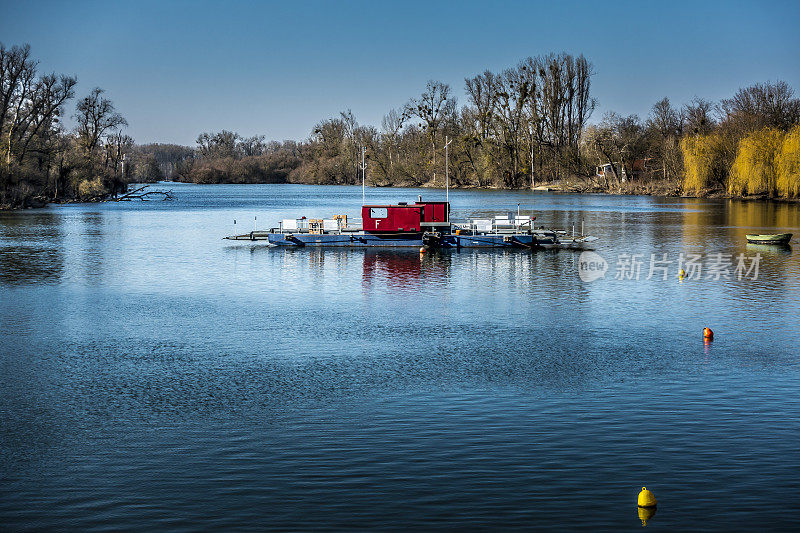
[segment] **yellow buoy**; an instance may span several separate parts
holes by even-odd
[[[425,247],[421,247],[419,251],[420,254],[422,254],[426,253],[427,249],[426,251]]]
[[[642,508],[649,508],[657,506],[657,501],[652,492],[646,489],[646,487],[642,487],[642,489],[638,496],[637,502],[638,506]]]
[[[680,269],[678,276],[678,278],[682,280],[686,275],[686,273],[684,269]]]

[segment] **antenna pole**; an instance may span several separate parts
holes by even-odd
[[[447,139],[449,138],[446,136],[446,142],[445,146],[446,156],[446,199],[449,203],[449,153],[448,148],[452,141]]]
[[[362,147],[362,160],[361,164],[362,176],[362,205],[365,204],[365,172],[366,168],[365,159],[365,155],[366,147]]]

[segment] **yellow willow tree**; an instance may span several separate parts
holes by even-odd
[[[800,126],[794,126],[785,136],[778,156],[777,165],[777,187],[778,191],[782,196],[793,197],[800,196]]]
[[[776,190],[777,174],[777,158],[782,146],[783,133],[773,128],[764,128],[752,132],[739,141],[737,154],[731,169],[728,187],[728,192],[733,195],[750,194],[774,194]]]
[[[716,133],[702,135],[691,135],[683,138],[680,143],[681,150],[684,162],[684,174],[683,187],[685,191],[692,191],[699,192],[724,180],[724,152],[723,141],[720,135]]]

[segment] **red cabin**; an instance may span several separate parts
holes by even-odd
[[[419,201],[412,205],[401,203],[394,205],[362,205],[363,230],[367,232],[380,233],[420,233],[428,230],[443,229],[448,229],[450,225],[449,220],[449,202],[425,202]]]

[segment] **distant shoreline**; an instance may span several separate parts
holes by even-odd
[[[710,191],[705,194],[686,194],[664,190],[659,190],[654,186],[652,191],[643,190],[638,186],[625,190],[612,191],[592,190],[579,190],[573,187],[565,187],[554,184],[538,186],[534,189],[526,188],[505,188],[493,186],[482,187],[476,186],[451,186],[450,189],[462,191],[471,190],[477,191],[538,192],[545,192],[557,194],[585,196],[639,196],[671,198],[726,200],[769,202],[784,204],[800,204],[800,199],[794,198],[768,197],[764,195],[733,196],[719,191]],[[89,201],[80,201],[73,199],[65,201],[51,201],[36,197],[33,205],[29,205],[13,207],[7,206],[0,206],[0,212],[9,212],[43,208],[53,205],[68,205],[102,203],[112,201],[108,199],[101,199]],[[327,187],[331,186],[360,187],[360,184],[324,184],[290,183],[198,183],[175,181],[160,181],[147,184],[152,186],[163,185],[195,185],[204,186],[227,185],[298,185]],[[428,184],[418,186],[396,185],[366,185],[370,188],[415,189],[445,190],[445,188]]]
[[[487,186],[483,187],[474,185],[461,186],[451,185],[450,190],[500,191],[539,192],[547,192],[561,194],[614,196],[639,196],[708,199],[724,199],[750,201],[772,201],[778,203],[800,203],[800,198],[771,197],[764,195],[751,195],[735,196],[718,190],[714,190],[699,194],[689,194],[678,191],[674,192],[665,187],[653,186],[651,191],[641,190],[645,187],[636,184],[629,190],[607,191],[596,189],[581,190],[573,187],[565,187],[555,184],[537,186],[533,189],[529,188],[506,188],[494,186]],[[360,184],[340,184],[330,183],[320,184],[296,182],[272,183],[197,183],[178,181],[162,181],[153,183],[167,184],[208,185],[297,185],[326,187],[330,186],[353,187],[360,187]],[[367,184],[367,188],[382,189],[399,188],[440,190],[444,191],[446,187],[434,186],[427,183],[420,185],[390,184],[382,185]]]

